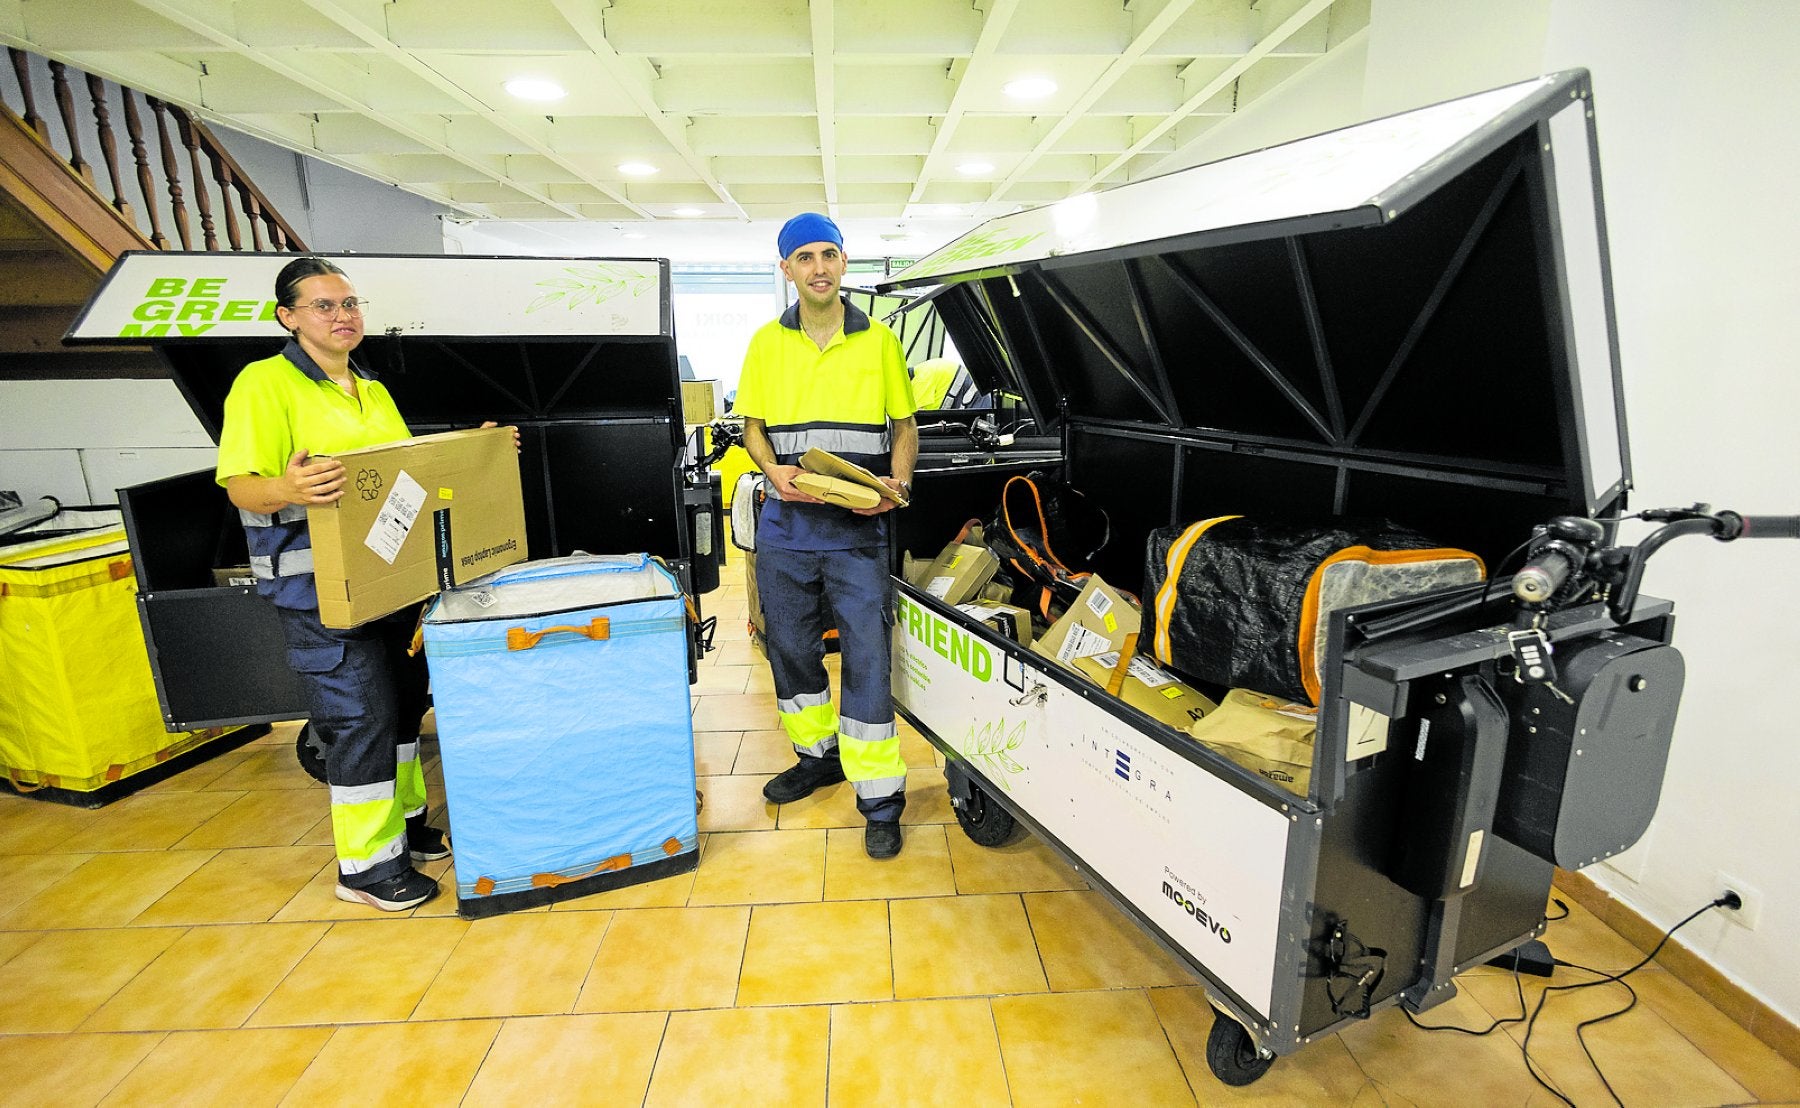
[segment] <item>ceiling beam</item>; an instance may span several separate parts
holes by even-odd
[[[307,70],[291,65],[268,53],[250,45],[193,14],[182,5],[162,0],[133,0],[140,6],[216,43],[281,76],[336,101],[346,107],[478,172],[483,178],[507,185],[526,197],[579,219],[579,212],[571,206],[555,202],[548,194],[497,173],[477,160],[460,153],[435,137],[344,93],[327,81],[320,81]],[[182,104],[216,120],[218,114],[205,112],[204,105]],[[461,210],[480,215],[484,213],[455,204]],[[396,179],[386,178],[390,183],[411,187]],[[358,167],[356,172],[366,176],[376,176]],[[224,124],[236,126],[228,119],[221,119]]]
[[[1107,178],[1184,119],[1235,81],[1253,65],[1333,5],[1334,0],[1310,0],[1175,110],[1154,126],[1082,185],[1082,189],[1092,188]]]
[[[931,145],[907,202],[908,206],[921,202],[931,176],[933,165],[945,155],[966,111],[969,98],[965,94],[965,81],[960,79],[956,82],[951,104],[938,124]],[[1020,0],[994,0],[981,27],[972,54],[964,63],[963,77],[994,54],[1020,4]]]
[[[1136,63],[1193,5],[1193,0],[1170,0],[1134,37],[1124,50],[1074,103],[990,194],[989,203],[1000,201],[1038,160],[1051,150],[1062,137],[1081,120],[1098,100],[1127,74]],[[1333,0],[1322,0],[1328,5]]]
[[[816,117],[818,121],[821,173],[828,211],[835,218],[838,214],[838,186],[835,159],[835,41],[834,0],[809,0]]]
[[[685,164],[725,203],[731,206],[739,219],[748,221],[748,215],[726,187],[713,173],[709,161],[694,150],[686,136],[686,122],[662,111],[650,88],[654,66],[646,59],[633,60],[619,54],[607,39],[594,5],[583,0],[551,0],[555,9],[588,47],[600,64],[619,85]]]

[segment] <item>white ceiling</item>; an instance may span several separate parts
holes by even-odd
[[[203,117],[407,189],[475,220],[596,222],[618,231],[639,221],[747,224],[819,209],[894,244],[1000,213],[1155,173],[1203,132],[1313,63],[1368,24],[1367,0],[0,0],[0,39],[190,108]],[[516,77],[551,78],[567,91],[554,103],[526,103],[503,88]],[[1038,101],[1008,96],[1003,86],[1021,77],[1049,77],[1057,90]],[[657,172],[631,177],[618,167],[636,161]]]

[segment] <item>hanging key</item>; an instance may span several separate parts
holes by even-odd
[[[1514,678],[1522,684],[1543,686],[1548,691],[1571,706],[1576,702],[1556,686],[1558,673],[1553,657],[1553,648],[1542,628],[1534,626],[1528,629],[1508,632],[1508,644],[1515,664]]]

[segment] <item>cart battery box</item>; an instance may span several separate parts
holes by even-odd
[[[1115,677],[1122,677],[1117,695],[1126,703],[1176,730],[1185,730],[1217,709],[1218,705],[1196,689],[1182,682],[1148,658],[1140,655],[1129,657],[1122,675],[1118,674],[1121,657],[1119,651],[1074,659],[1074,668],[1084,676],[1109,689]]]
[[[321,623],[333,628],[353,627],[527,558],[524,512],[518,461],[510,427],[440,433],[338,454],[348,473],[345,494],[336,504],[308,509]]]

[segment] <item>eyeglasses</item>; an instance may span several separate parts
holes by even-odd
[[[293,306],[297,308],[304,307],[322,318],[328,319],[336,316],[340,309],[351,315],[360,315],[369,302],[366,298],[360,298],[352,296],[339,301],[320,299]]]

